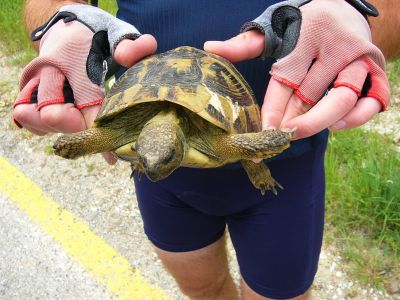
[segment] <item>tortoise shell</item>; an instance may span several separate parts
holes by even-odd
[[[111,118],[141,103],[149,103],[157,101],[167,101],[177,104],[186,108],[227,132],[232,133],[257,132],[261,130],[261,124],[259,108],[256,103],[254,94],[248,84],[232,63],[221,57],[192,47],[184,46],[142,60],[126,71],[113,86],[109,92],[95,121],[95,125],[106,122]]]

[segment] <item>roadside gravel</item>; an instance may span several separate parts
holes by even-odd
[[[14,127],[10,118],[11,104],[15,98],[17,90],[17,85],[20,69],[7,65],[4,57],[0,52],[0,155],[15,165],[34,181],[62,207],[72,211],[74,215],[86,223],[89,227],[126,257],[132,265],[140,269],[145,277],[152,283],[167,291],[172,299],[185,299],[179,292],[175,284],[162,267],[160,262],[152,252],[151,247],[143,232],[141,219],[135,197],[134,186],[129,179],[130,169],[128,165],[120,162],[115,166],[108,166],[99,155],[73,161],[64,160],[51,154],[51,145],[57,136],[37,137],[32,135],[23,130],[18,130]],[[400,295],[390,295],[386,293],[361,284],[347,275],[345,269],[345,262],[340,256],[333,245],[324,245],[320,261],[318,274],[313,289],[313,299],[329,300],[334,299],[355,299],[360,300],[371,299],[375,300],[400,299]],[[230,262],[236,281],[239,277],[239,272],[234,256],[234,251],[229,243]],[[2,264],[12,269],[12,265]],[[393,118],[398,118],[398,115],[393,114]],[[14,280],[24,280],[16,277]],[[391,131],[396,133],[396,128]]]

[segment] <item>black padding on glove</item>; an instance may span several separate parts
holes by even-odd
[[[35,29],[31,34],[31,39],[32,41],[36,41],[40,40],[47,31],[56,23],[63,18],[65,23],[73,21],[77,19],[77,17],[75,14],[68,12],[57,12],[51,17],[49,21]]]
[[[67,79],[66,78],[63,84],[63,93],[64,103],[74,103],[74,100],[73,91]],[[35,87],[35,88],[31,94],[30,99],[30,104],[38,103],[38,93],[39,85]]]
[[[354,7],[361,13],[364,15],[366,15],[376,17],[379,15],[379,12],[376,7],[375,7],[371,4],[365,0],[345,0]]]
[[[271,56],[278,58],[283,57],[287,55],[295,48],[300,32],[301,27],[302,19],[301,13],[299,9],[292,6],[284,6],[279,8],[273,13],[271,21],[272,29],[278,38],[279,42],[276,46]]]
[[[86,65],[86,70],[89,78],[94,84],[101,85],[104,79],[106,79],[116,73],[121,67],[121,66],[114,61],[111,54],[107,32],[105,31],[100,31],[94,34]],[[104,71],[104,61],[107,67]],[[106,71],[106,74],[103,72]]]

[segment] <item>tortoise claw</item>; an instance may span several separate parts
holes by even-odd
[[[277,181],[275,179],[275,185],[277,186],[282,190],[284,190],[283,186]]]
[[[283,187],[276,181],[272,182],[274,183],[267,182],[269,183],[263,183],[258,186],[258,188],[263,196],[264,196],[266,191],[271,190],[271,192],[276,196],[278,193],[276,186],[277,187],[283,190]]]
[[[262,195],[265,195],[265,192],[269,190],[275,195],[278,193],[277,188],[283,189],[283,187],[272,177],[268,168],[264,163],[256,163],[252,161],[248,160],[242,160],[242,164],[249,177],[250,180],[257,189],[259,189]]]
[[[142,169],[140,168],[139,164],[131,164],[131,172],[132,170],[130,177],[130,179],[134,179],[133,178],[135,174],[136,172],[137,174],[138,180],[140,181],[142,177],[143,173]]]
[[[272,187],[271,189],[274,195],[276,196],[277,195],[277,191],[275,187]]]
[[[131,166],[131,172],[130,179],[133,179],[134,178],[135,170],[132,164]]]

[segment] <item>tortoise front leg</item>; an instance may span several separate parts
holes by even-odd
[[[240,160],[247,173],[250,180],[257,189],[259,189],[264,196],[266,190],[270,190],[275,194],[277,194],[276,186],[282,188],[282,186],[272,178],[271,174],[267,166],[263,163],[256,163],[251,160],[254,159],[263,159],[272,157],[277,155],[286,149],[290,146],[290,141],[293,135],[294,131],[266,130],[261,132],[253,133],[222,135],[214,140],[214,146],[216,155],[228,161],[235,161]]]
[[[255,187],[260,190],[262,195],[264,195],[266,190],[271,190],[276,196],[277,194],[276,187],[283,188],[271,175],[269,168],[262,162],[260,163],[256,163],[250,160],[242,160],[241,162],[250,180]]]
[[[282,152],[290,146],[290,141],[293,135],[294,131],[269,130],[265,130],[260,132],[254,133],[232,134],[217,136],[214,141],[214,148],[217,155],[229,161],[236,161],[242,159],[255,159],[259,158],[261,159],[270,158]]]

